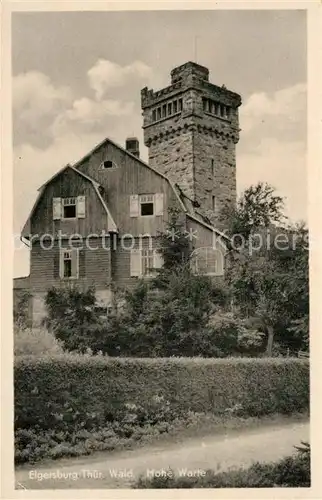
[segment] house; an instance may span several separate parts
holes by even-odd
[[[136,138],[127,138],[125,148],[106,138],[74,165],[67,165],[40,187],[39,194],[21,234],[23,239],[30,248],[30,273],[28,284],[32,297],[32,313],[34,324],[38,323],[45,313],[44,298],[49,287],[77,286],[83,288],[95,285],[98,302],[106,306],[111,300],[113,287],[132,288],[141,276],[147,276],[162,264],[157,248],[156,236],[161,231],[166,231],[169,207],[176,207],[180,212],[187,236],[194,248],[198,271],[220,277],[224,276],[225,266],[226,237],[224,231],[223,207],[236,203],[236,144],[239,138],[238,109],[242,101],[239,95],[209,82],[209,69],[189,61],[171,71],[171,85],[157,92],[146,88],[141,91],[144,139],[149,152],[148,164],[140,159],[139,142]]]

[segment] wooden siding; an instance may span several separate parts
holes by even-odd
[[[129,234],[136,236],[147,233],[154,237],[158,232],[165,229],[165,223],[169,206],[180,206],[176,196],[167,180],[136,159],[112,144],[106,142],[100,147],[91,156],[84,160],[81,164],[77,164],[75,168],[95,179],[104,187],[105,193],[104,197],[119,230],[123,234]],[[164,216],[140,217],[130,217],[130,195],[137,194],[155,194],[162,193],[164,198]],[[105,160],[112,160],[118,167],[102,170],[100,168],[100,164]]]
[[[83,290],[91,286],[95,286],[98,290],[107,288],[110,284],[111,278],[111,252],[109,248],[103,248],[101,242],[98,238],[95,243],[94,238],[90,243],[93,248],[96,246],[99,248],[91,250],[84,244],[82,249],[79,252],[79,279],[63,280],[59,278],[59,247],[57,243],[52,249],[42,249],[39,242],[33,243],[31,253],[30,293],[45,291],[52,287],[59,287],[76,286]],[[66,244],[62,243],[62,247],[67,247],[67,241]]]
[[[92,233],[100,234],[103,229],[108,230],[108,221],[106,212],[91,182],[71,169],[66,169],[49,184],[46,187],[31,220],[31,235],[41,235],[47,234],[55,236],[59,230],[64,234],[68,235],[75,234],[86,236]],[[76,197],[81,195],[85,196],[85,203],[86,207],[85,218],[81,219],[53,220],[53,198],[58,197]]]
[[[147,238],[137,238],[134,240],[124,238],[123,241],[119,238],[115,239],[115,243],[111,245],[114,249],[111,254],[112,266],[112,279],[116,286],[122,289],[132,290],[138,282],[139,277],[131,276],[131,253],[130,248],[138,249],[141,248],[147,248],[150,244],[153,249],[158,248],[158,243],[153,236],[151,239]]]
[[[192,239],[192,244],[193,248],[212,247],[214,242],[214,232],[210,229],[194,220],[187,217],[187,231],[194,235]],[[216,236],[216,241],[218,246],[225,254],[226,248],[224,243],[220,236]]]

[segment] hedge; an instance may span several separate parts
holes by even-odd
[[[276,413],[289,413],[309,410],[309,360],[286,358],[247,359],[243,358],[208,359],[200,358],[156,358],[152,359],[110,358],[99,356],[86,356],[66,354],[52,357],[36,358],[30,356],[17,358],[15,362],[15,429],[35,428],[40,430],[76,428],[98,429],[108,422],[123,421],[125,413],[135,415],[146,412],[157,421],[167,421],[185,416],[189,411],[222,415],[237,408],[242,416],[258,416]]]

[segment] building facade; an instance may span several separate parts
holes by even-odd
[[[171,71],[171,86],[156,92],[146,88],[141,91],[143,118],[144,141],[149,150],[149,163],[140,160],[139,141],[133,137],[127,139],[125,149],[107,138],[75,164],[66,166],[40,187],[37,200],[22,231],[22,238],[30,248],[30,273],[28,285],[32,298],[32,316],[34,324],[39,323],[45,314],[45,296],[50,287],[76,286],[82,289],[95,286],[98,303],[102,306],[109,306],[114,288],[131,289],[141,277],[149,278],[162,264],[161,256],[158,251],[157,234],[166,231],[170,207],[177,209],[195,256],[195,270],[222,279],[225,269],[226,236],[222,233],[224,207],[236,202],[236,163],[235,146],[239,138],[238,119],[238,108],[241,102],[239,95],[209,83],[209,71],[201,65],[189,62]]]

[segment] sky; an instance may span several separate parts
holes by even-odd
[[[14,194],[14,228],[16,247],[14,262],[14,276],[29,275],[29,250],[18,245],[19,235],[37,195],[37,190],[48,178],[65,165],[78,160],[104,138],[109,137],[124,147],[126,136],[139,137],[141,157],[147,161],[147,151],[143,143],[140,91],[145,85],[156,90],[170,84],[170,70],[190,59],[209,68],[211,82],[241,94],[243,103],[240,109],[240,141],[237,146],[237,189],[239,194],[250,185],[261,181],[270,183],[285,200],[285,213],[292,221],[307,220],[306,123],[307,74],[306,47],[306,12],[299,10],[276,11],[206,10],[198,11],[73,12],[14,13],[12,17],[12,59]]]

